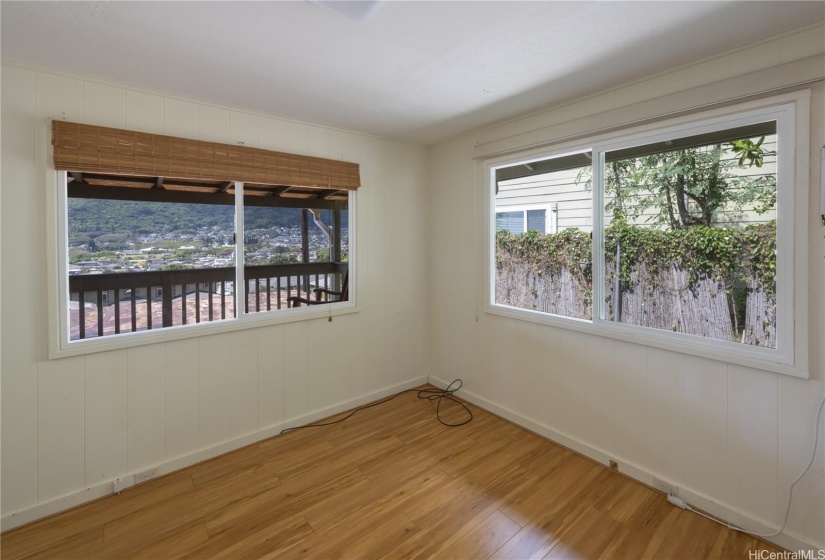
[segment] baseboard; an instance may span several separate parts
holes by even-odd
[[[677,495],[696,508],[735,525],[748,528],[753,531],[765,533],[775,531],[776,527],[770,527],[763,522],[750,516],[711,497],[681,485],[670,477],[651,472],[637,466],[618,455],[608,453],[603,450],[585,443],[527,417],[501,406],[462,388],[457,396],[487,411],[512,422],[608,467],[610,458],[619,462],[621,473],[648,486],[653,486],[654,477],[671,482],[679,487]],[[817,551],[822,550],[823,546],[809,542],[804,538],[793,534],[783,533],[777,536],[763,539],[790,551],[812,550]],[[449,383],[431,375],[428,382],[442,389],[447,387]]]
[[[201,449],[189,454],[168,460],[158,466],[159,477],[232,451],[278,435],[284,429],[309,423],[356,407],[411,388],[427,383],[428,378],[424,376],[377,391],[298,417],[264,428],[253,433],[241,436],[219,444]],[[78,506],[93,500],[113,494],[113,485],[115,478],[44,503],[7,515],[0,520],[0,531],[6,531]],[[134,485],[134,473],[128,473],[119,477],[127,488]]]

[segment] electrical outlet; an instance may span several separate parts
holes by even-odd
[[[139,484],[145,482],[154,478],[158,476],[158,468],[154,468],[135,474],[135,484]]]
[[[124,484],[121,478],[116,478],[114,481],[113,485],[113,489],[114,493],[119,494],[121,493],[124,488]]]
[[[668,495],[676,495],[678,492],[678,487],[668,482],[658,479],[654,477],[654,482],[653,484],[654,488]]]
[[[609,460],[609,465],[610,469],[617,471],[619,470],[619,465],[617,461],[612,459]]]

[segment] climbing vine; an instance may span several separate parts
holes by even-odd
[[[557,274],[561,272],[562,268],[567,268],[583,283],[589,284],[592,280],[592,263],[591,240],[590,234],[575,228],[570,228],[556,234],[542,234],[534,230],[521,234],[514,234],[506,230],[497,232],[496,237],[498,251],[509,253],[531,263],[539,276],[544,273]],[[501,267],[500,255],[497,254],[497,268]]]
[[[688,272],[690,283],[696,283],[701,275],[722,282],[731,287],[737,280],[761,284],[764,290],[773,297],[775,293],[776,252],[776,222],[772,221],[735,230],[731,230],[702,226],[670,230],[663,230],[630,225],[619,216],[605,229],[605,253],[609,258],[616,254],[617,243],[620,247],[620,263],[619,278],[624,288],[632,288],[631,274],[642,266],[652,273],[672,265]],[[572,228],[556,234],[541,234],[535,231],[519,234],[502,231],[496,233],[497,251],[497,267],[501,266],[500,253],[508,253],[530,263],[538,274],[547,273],[558,274],[563,267],[568,269],[584,283],[592,282],[591,234]]]

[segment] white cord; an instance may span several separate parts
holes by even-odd
[[[765,537],[772,537],[781,534],[784,530],[788,522],[793,496],[794,487],[809,471],[812,466],[815,459],[820,438],[819,433],[820,420],[822,413],[825,408],[825,398],[819,406],[816,417],[814,446],[809,463],[802,473],[798,476],[790,486],[789,497],[783,521],[781,527],[773,533],[760,533],[747,530],[708,515],[700,511],[693,509],[690,505],[686,504],[686,509],[718,523],[725,525],[729,528],[736,531],[756,536]]]

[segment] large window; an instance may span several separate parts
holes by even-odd
[[[715,350],[746,358],[793,364],[794,352],[793,242],[794,202],[794,104],[788,104],[720,116],[641,133],[585,141],[572,152],[490,163],[490,311],[561,324],[576,319],[578,327],[633,340],[647,340],[700,351]],[[543,204],[553,211],[553,229],[530,226],[529,210]]]
[[[60,234],[64,316],[61,329],[61,344],[94,344],[87,339],[145,336],[148,331],[203,327],[211,323],[224,323],[306,313],[318,302],[339,306],[348,299],[348,293],[340,293],[349,280],[350,200],[354,195],[345,191],[292,188],[227,182],[180,180],[80,172],[58,172],[59,205],[65,215]]]

